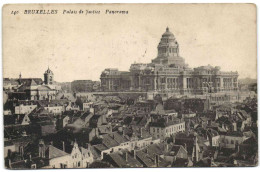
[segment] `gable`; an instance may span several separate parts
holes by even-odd
[[[37,87],[37,90],[53,90],[51,88],[45,85],[41,85]]]
[[[30,123],[30,119],[28,115],[25,115],[22,121],[21,125],[29,125]]]

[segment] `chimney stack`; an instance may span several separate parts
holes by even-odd
[[[172,136],[173,142],[174,145],[175,143],[175,136]]]
[[[128,152],[125,152],[125,159],[127,163],[128,161]]]
[[[187,152],[187,145],[188,144],[184,143],[184,148]]]
[[[169,149],[169,146],[166,142],[166,150],[168,153]]]
[[[39,141],[39,157],[45,158],[45,145],[43,140],[41,138]]]
[[[133,150],[134,158],[135,160],[136,158],[136,150]]]
[[[8,163],[10,169],[11,167],[11,159],[8,159]]]
[[[24,153],[24,147],[22,145],[19,150],[20,152],[20,156],[23,157]]]
[[[123,137],[125,137],[125,131],[123,127],[122,131],[123,129]]]
[[[148,149],[147,147],[146,151],[147,155],[149,153]]]
[[[65,144],[63,140],[62,142],[62,146],[64,153],[65,151]]]
[[[155,167],[159,167],[159,155],[155,155]]]

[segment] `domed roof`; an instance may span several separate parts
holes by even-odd
[[[167,26],[166,31],[162,36],[160,43],[158,44],[158,48],[163,47],[170,47],[168,46],[174,47],[178,47],[178,43],[176,39],[175,38],[175,37],[172,32],[170,32],[168,27]]]
[[[174,37],[173,33],[169,31],[169,28],[167,26],[166,31],[162,36],[163,37]]]
[[[49,68],[48,66],[48,68],[45,72],[45,74],[53,74],[53,73]]]

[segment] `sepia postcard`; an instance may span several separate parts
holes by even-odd
[[[256,6],[252,4],[7,4],[2,7],[3,73],[4,164],[7,169],[42,169],[95,168],[208,167],[253,167],[258,165],[257,82],[257,61]]]

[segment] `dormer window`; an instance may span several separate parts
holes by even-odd
[[[31,167],[31,169],[36,169],[36,164],[32,164]]]

